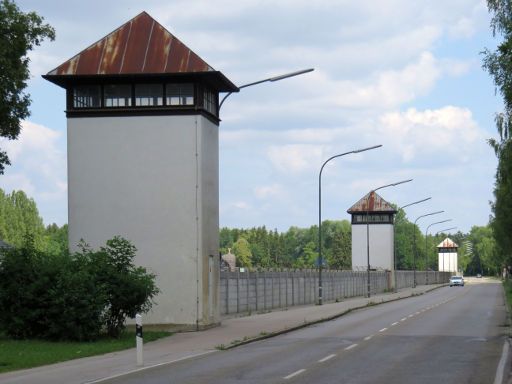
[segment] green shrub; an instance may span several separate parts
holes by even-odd
[[[147,272],[145,268],[134,266],[133,261],[136,254],[136,248],[126,239],[117,236],[107,241],[105,247],[101,247],[98,252],[94,252],[82,245],[82,255],[88,255],[91,261],[91,266],[95,280],[95,284],[101,288],[107,298],[103,318],[107,334],[117,338],[123,329],[126,318],[134,318],[137,313],[146,313],[151,309],[153,297],[157,295],[159,291],[155,283],[155,275]]]
[[[52,340],[91,340],[97,338],[104,329],[110,336],[118,336],[124,327],[125,317],[134,317],[136,313],[145,313],[151,308],[153,297],[159,292],[154,282],[155,276],[146,272],[145,268],[133,266],[133,260],[136,250],[127,240],[117,237],[108,241],[106,246],[95,252],[83,246],[82,251],[72,255],[65,254],[50,255],[37,250],[32,240],[28,238],[24,246],[7,251],[0,260],[0,326],[12,338],[40,338]]]
[[[103,293],[95,287],[87,265],[82,260],[71,258],[66,255],[50,256],[35,249],[33,242],[29,238],[23,247],[10,250],[4,254],[0,267],[0,325],[7,334],[15,338],[31,338],[87,340],[97,337],[102,326],[98,319],[102,315],[105,299]]]

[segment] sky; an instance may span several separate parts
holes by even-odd
[[[214,68],[239,85],[306,68],[315,68],[313,72],[285,80],[245,88],[227,99],[221,110],[220,137],[220,225],[238,229],[259,226],[285,231],[291,226],[308,227],[318,223],[318,175],[323,162],[332,156],[357,149],[382,144],[382,148],[338,158],[326,164],[322,177],[322,218],[332,220],[351,219],[346,211],[373,188],[407,179],[414,181],[377,191],[384,199],[399,206],[430,197],[429,201],[405,209],[409,220],[430,212],[445,210],[443,214],[419,220],[421,230],[434,221],[453,220],[433,227],[431,231],[454,227],[463,232],[488,223],[497,160],[486,139],[497,136],[493,117],[503,107],[491,78],[482,68],[482,50],[495,48],[499,40],[492,36],[486,2],[478,0],[422,1],[400,0],[359,1],[349,0],[237,0],[103,1],[17,0],[21,11],[35,11],[57,30],[55,42],[45,42],[30,53],[31,78],[26,91],[32,96],[31,116],[22,123],[22,132],[17,141],[0,140],[0,148],[6,148],[12,164],[0,178],[0,187],[6,191],[22,190],[35,200],[45,223],[67,223],[67,193],[65,91],[40,77],[143,11],[147,12]]]

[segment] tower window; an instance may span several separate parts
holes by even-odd
[[[374,213],[370,213],[369,216],[369,223],[380,224],[392,224],[393,222],[393,214],[389,214],[385,213],[384,214]],[[363,213],[359,214],[353,214],[352,217],[352,224],[366,224],[367,220],[367,218],[366,213],[362,214]]]
[[[216,94],[210,90],[205,88],[203,98],[203,105],[206,110],[214,115],[217,115],[217,101]]]
[[[166,104],[170,106],[181,106],[179,105],[187,106],[194,105],[194,85],[190,83],[184,83],[180,84],[166,84]]]
[[[117,84],[113,85],[104,85],[104,107],[127,107],[132,105],[131,92],[131,85],[127,84]]]
[[[101,92],[100,85],[85,85],[83,86],[78,86],[74,87],[73,92],[73,108],[100,108]]]
[[[135,84],[135,106],[163,106],[163,84]]]

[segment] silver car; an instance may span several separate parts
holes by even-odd
[[[464,280],[462,276],[452,276],[450,279],[450,287],[455,286],[464,286]]]

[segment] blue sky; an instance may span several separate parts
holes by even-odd
[[[24,124],[19,141],[0,141],[0,146],[7,149],[13,164],[0,179],[0,187],[8,191],[22,189],[35,199],[46,224],[67,222],[66,142],[65,94],[63,90],[40,77],[144,10],[156,19],[212,66],[239,85],[303,68],[315,67],[315,72],[294,78],[247,88],[229,98],[221,110],[220,141],[220,226],[239,227],[263,226],[284,231],[293,225],[304,227],[316,224],[318,219],[318,172],[323,162],[332,155],[377,144],[383,148],[337,159],[327,165],[323,175],[322,216],[326,219],[348,219],[347,209],[371,189],[411,177],[411,183],[378,191],[387,200],[400,206],[430,196],[433,200],[407,209],[410,220],[431,211],[444,210],[445,214],[421,222],[423,228],[435,220],[453,219],[448,224],[466,232],[474,225],[485,225],[489,218],[496,159],[485,140],[495,136],[494,115],[502,106],[491,79],[481,68],[482,50],[486,47],[493,49],[498,41],[492,35],[485,1],[473,0],[428,1],[386,0],[374,2],[322,0],[240,1],[217,0],[157,1],[96,1],[18,0],[18,5],[23,11],[35,10],[56,28],[57,38],[38,47],[30,54],[32,78],[27,91],[32,95],[31,117]]]

